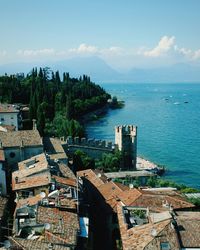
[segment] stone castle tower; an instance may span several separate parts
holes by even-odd
[[[122,169],[127,170],[136,170],[137,149],[137,127],[132,125],[127,125],[129,126],[116,126],[115,129],[115,143],[118,149],[122,152],[123,156]]]

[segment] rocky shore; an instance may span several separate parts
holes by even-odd
[[[155,173],[159,175],[161,175],[165,172],[165,168],[154,163],[141,157],[137,157],[137,164],[136,166],[137,170],[144,170],[149,171]]]

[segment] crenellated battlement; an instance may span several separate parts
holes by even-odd
[[[116,126],[115,129],[115,144],[110,141],[103,140],[89,139],[76,137],[68,136],[66,140],[64,138],[60,138],[63,146],[66,152],[74,153],[75,151],[80,150],[84,151],[86,153],[90,156],[94,158],[101,158],[102,154],[105,153],[114,153],[115,149],[121,150],[123,157],[122,169],[128,170],[132,169],[136,169],[137,147],[137,127],[132,125],[124,125],[122,126]]]
[[[88,139],[84,138],[74,137],[68,136],[66,140],[66,144],[69,146],[80,146],[91,147],[103,149],[114,149],[115,147],[115,146],[111,141],[99,140],[91,138]]]
[[[121,126],[116,126],[115,129],[115,144],[116,144],[118,149],[124,153],[124,164],[123,164],[125,169],[128,168],[136,168],[137,147],[137,126],[131,125],[123,125]]]

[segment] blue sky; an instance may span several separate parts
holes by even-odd
[[[176,63],[182,63],[199,64],[200,60],[200,34],[199,30],[200,22],[200,0],[194,0],[111,0],[0,0],[0,64],[19,62],[58,60],[79,56],[99,56],[109,64],[115,68],[148,67],[160,65],[166,66]]]

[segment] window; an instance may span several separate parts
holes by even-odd
[[[160,243],[161,250],[170,250],[171,248],[169,242],[164,242]]]
[[[11,158],[14,158],[16,154],[13,152],[11,152],[10,155]]]

